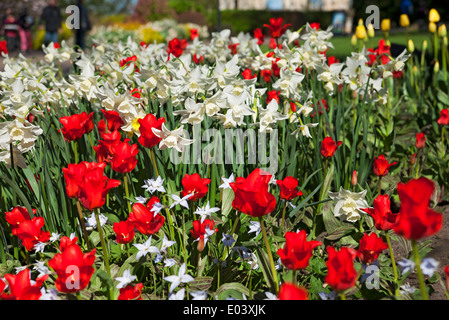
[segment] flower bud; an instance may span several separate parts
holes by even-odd
[[[362,40],[366,38],[367,36],[367,34],[365,26],[362,24],[363,25],[358,25],[356,28],[356,35],[358,39]]]
[[[414,153],[411,158],[410,163],[412,165],[414,165],[416,161],[416,153]]]
[[[436,24],[433,22],[429,22],[429,30],[431,33],[435,33],[436,31]]]
[[[447,30],[445,24],[442,24],[438,29],[438,35],[439,37],[443,37],[447,36]]]
[[[422,46],[422,50],[425,51],[427,50],[428,44],[427,40],[424,40]]]
[[[197,249],[200,253],[201,252],[203,251],[205,247],[204,239],[202,236],[198,241],[197,245]]]
[[[352,186],[356,186],[357,184],[357,172],[358,171],[354,170],[352,175],[351,184]]]
[[[433,8],[429,11],[429,21],[434,23],[440,21],[440,16],[437,10]]]
[[[357,44],[357,38],[355,34],[351,37],[351,44],[352,46],[356,46]]]
[[[412,71],[414,76],[418,76],[419,72],[419,70],[417,66],[415,65],[414,64],[413,69]]]
[[[436,61],[434,67],[434,73],[438,73],[440,69],[439,63],[440,62]]]
[[[390,19],[383,19],[381,22],[381,30],[385,32],[390,30]]]
[[[401,27],[408,27],[410,24],[409,18],[407,14],[401,14],[400,17],[400,23]]]
[[[375,31],[373,25],[370,23],[367,28],[367,33],[370,38],[373,38],[375,35]]]
[[[448,46],[448,41],[447,36],[444,36],[443,39],[443,44],[444,46]]]
[[[413,53],[415,49],[415,47],[413,42],[410,38],[408,41],[407,48],[410,53]]]

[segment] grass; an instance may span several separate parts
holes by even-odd
[[[329,49],[327,56],[335,56],[338,58],[344,58],[349,55],[354,49],[351,43],[351,35],[347,35],[343,36],[336,36],[332,38],[332,42],[334,46],[334,49]],[[409,37],[414,43],[416,50],[421,50],[422,44],[424,40],[428,41],[429,45],[431,45],[433,40],[432,35],[428,32],[418,32],[414,33],[409,33]],[[404,32],[394,34],[390,34],[389,39],[391,43],[403,45],[407,45],[407,38]],[[368,40],[366,44],[367,48],[377,47],[378,41],[382,39],[384,35],[378,31],[374,38]]]

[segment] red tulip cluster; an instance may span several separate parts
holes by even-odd
[[[64,137],[68,141],[72,141],[80,139],[83,135],[92,131],[94,127],[93,120],[92,122],[93,112],[88,115],[85,111],[80,114],[73,114],[75,115],[61,117],[59,120],[63,126],[60,131],[61,131]]]
[[[24,269],[15,275],[11,274],[4,274],[5,283],[1,278],[0,281],[0,300],[39,300],[42,295],[41,288],[45,280],[47,280],[49,276],[45,275],[38,277],[33,283],[30,277],[30,269]],[[8,287],[9,293],[6,293],[6,287]]]

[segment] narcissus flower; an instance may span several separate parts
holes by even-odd
[[[376,229],[386,231],[392,229],[398,218],[398,213],[392,213],[390,206],[390,201],[389,196],[385,194],[386,195],[379,195],[374,199],[373,204],[373,208],[363,208],[361,209],[370,215],[374,220],[375,225]]]
[[[312,250],[316,247],[323,244],[319,241],[307,241],[307,235],[305,230],[302,230],[298,232],[287,232],[285,235],[286,243],[283,249],[279,249],[277,252],[284,266],[289,269],[292,270],[304,269],[308,267],[310,258],[312,257]]]
[[[433,235],[441,229],[442,225],[443,217],[441,213],[436,212],[429,208],[430,199],[434,191],[435,187],[434,182],[424,177],[417,179],[413,179],[406,183],[398,183],[397,189],[401,204],[399,215],[397,222],[393,228],[394,232],[410,240],[416,240]]]
[[[162,128],[162,124],[166,122],[164,117],[157,119],[153,114],[147,114],[143,119],[139,119],[138,121],[140,125],[139,127],[140,135],[138,139],[140,144],[147,148],[151,148],[157,145],[161,141],[160,137],[156,136],[152,130],[154,128],[161,130]]]
[[[91,252],[83,253],[80,247],[75,243],[64,248],[59,247],[61,252],[56,254],[47,264],[56,272],[57,276],[55,283],[55,287],[59,292],[72,293],[85,289],[89,283],[94,271],[93,265],[95,260],[96,249],[93,249]]]
[[[193,175],[186,174],[181,181],[184,188],[181,193],[182,197],[184,197],[190,194],[194,194],[189,198],[190,201],[194,201],[203,198],[207,194],[208,190],[208,185],[210,184],[211,180],[207,178],[203,178],[197,173],[191,174]]]
[[[386,160],[384,155],[379,155],[378,158],[374,157],[373,168],[374,174],[378,176],[384,176],[388,174],[388,171],[390,167],[397,164],[397,162],[394,162],[390,163]]]
[[[44,275],[39,277],[33,282],[30,278],[30,270],[24,269],[15,275],[11,274],[6,274],[4,277],[8,284],[9,294],[3,292],[6,286],[6,285],[0,278],[0,300],[39,300],[42,294],[41,289],[44,282],[48,277],[48,275]]]
[[[289,201],[299,196],[303,195],[301,191],[296,189],[297,188],[299,183],[298,179],[294,179],[296,178],[289,176],[287,177],[286,177],[282,180],[278,180],[276,181],[281,190],[280,195],[281,198],[287,201]]]
[[[17,228],[12,229],[12,233],[19,238],[22,242],[27,251],[31,251],[37,243],[42,242],[47,242],[50,238],[51,235],[49,231],[43,231],[42,228],[44,226],[45,222],[44,218],[40,217],[35,217],[30,220],[25,220],[20,223]]]
[[[279,300],[308,300],[308,293],[306,289],[302,287],[297,286],[291,283],[285,282],[280,286],[278,296]]]
[[[372,232],[369,236],[366,232],[360,240],[359,244],[359,248],[357,252],[357,256],[362,262],[366,264],[370,264],[378,258],[380,253],[384,250],[388,248],[388,245],[382,240],[383,239]]]
[[[328,259],[326,263],[328,269],[328,273],[325,278],[325,282],[332,287],[333,290],[338,291],[344,291],[353,287],[357,280],[357,272],[354,267],[354,261],[356,257],[357,253],[353,248],[343,247],[337,252],[334,247],[328,245],[327,249],[328,255]]]
[[[367,208],[368,204],[365,199],[366,189],[358,193],[343,189],[341,186],[339,192],[329,192],[329,197],[334,200],[337,201],[334,208],[334,215],[350,222],[358,221],[361,217],[362,208]]]
[[[290,24],[286,24],[282,27],[283,21],[283,17],[278,17],[280,18],[271,18],[269,19],[270,23],[268,26],[268,24],[264,24],[264,26],[268,28],[269,30],[270,37],[274,38],[278,38],[282,36],[285,32],[288,27],[292,25]]]
[[[425,147],[426,139],[425,134],[422,132],[416,134],[416,139],[415,146],[417,149],[421,149]]]
[[[114,231],[116,235],[116,239],[117,243],[124,244],[129,243],[133,241],[135,234],[134,229],[134,225],[129,219],[127,220],[114,223],[113,227],[113,231]]]
[[[266,215],[270,213],[274,210],[276,203],[276,198],[268,190],[268,185],[271,179],[271,174],[264,172],[259,168],[256,168],[247,178],[239,177],[236,178],[235,182],[229,184],[234,191],[235,197],[232,203],[233,208],[253,217],[258,217]]]
[[[132,223],[137,230],[141,233],[145,235],[152,235],[158,232],[165,222],[165,218],[161,214],[152,212],[150,208],[140,203],[135,203],[132,207],[132,211],[129,215],[128,221]]]
[[[320,152],[323,157],[327,158],[332,157],[335,153],[337,149],[342,143],[342,141],[339,141],[335,142],[332,137],[327,137],[325,138],[324,138],[321,144],[321,147]]]
[[[85,111],[80,114],[75,114],[71,116],[65,116],[60,118],[59,120],[62,125],[61,131],[64,137],[68,141],[72,141],[80,139],[83,135],[92,131],[94,126],[92,119],[93,115],[93,111],[88,115]]]
[[[442,109],[440,113],[440,117],[437,121],[438,124],[441,125],[448,125],[449,123],[449,113],[448,115],[449,109]]]
[[[111,161],[111,166],[114,171],[121,173],[126,173],[131,172],[135,168],[137,164],[137,160],[136,156],[139,152],[137,144],[130,145],[128,141],[123,141],[125,142],[121,142],[114,147],[113,154]]]

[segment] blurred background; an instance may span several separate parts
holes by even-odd
[[[389,0],[363,1],[341,0],[84,0],[91,25],[86,33],[86,50],[92,45],[91,38],[96,37],[109,41],[131,38],[146,43],[163,42],[176,37],[189,39],[189,29],[197,29],[201,37],[205,39],[213,32],[229,28],[235,36],[241,32],[253,33],[255,29],[260,28],[267,34],[268,30],[262,26],[268,23],[271,17],[282,17],[285,23],[291,24],[291,29],[296,30],[308,22],[319,22],[323,30],[332,24],[335,37],[333,40],[335,48],[331,55],[344,56],[351,48],[347,45],[359,19],[367,19],[372,12],[366,12],[366,8],[371,5],[379,6],[380,19],[391,19],[390,42],[407,44],[398,19],[402,13],[407,13],[410,20],[408,31],[412,39],[416,39],[416,43],[422,43],[421,38],[428,37],[428,13],[431,8],[437,9],[444,24],[449,10],[443,1],[429,0]],[[1,28],[1,40],[6,40],[7,36],[15,35],[8,28],[12,25],[5,19],[9,16],[16,19],[20,31],[25,21],[29,21],[28,27],[28,46],[19,45],[24,36],[17,31],[17,42],[10,54],[21,52],[34,54],[41,49],[45,35],[41,17],[44,9],[49,4],[49,0],[0,0]],[[67,28],[66,21],[70,14],[66,12],[67,6],[79,3],[73,0],[57,0],[56,4],[61,14],[61,27],[58,31],[58,41],[64,40],[72,44],[75,39],[75,31]],[[395,30],[399,34],[395,39]]]

